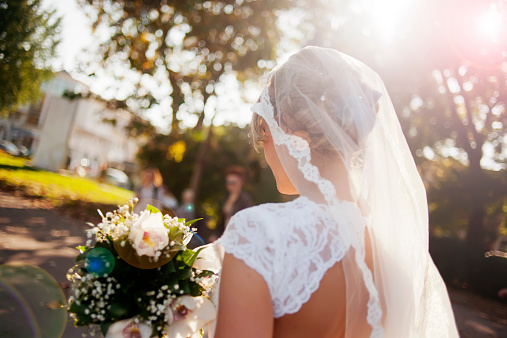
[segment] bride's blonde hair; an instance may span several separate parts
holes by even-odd
[[[269,98],[274,111],[274,118],[284,130],[291,132],[302,130],[308,133],[311,139],[310,144],[313,155],[328,156],[335,152],[335,147],[329,143],[318,120],[310,108],[310,104],[316,110],[324,113],[336,124],[341,128],[355,145],[359,146],[363,141],[358,134],[354,121],[351,117],[354,112],[344,112],[350,109],[346,97],[347,86],[340,87],[340,81],[335,77],[341,74],[331,74],[326,71],[326,66],[321,63],[317,55],[320,49],[313,47],[307,47],[292,56],[281,66],[272,72],[268,84]],[[266,137],[265,132],[266,124],[258,114],[253,114],[251,125],[251,133],[254,146],[258,147]],[[374,96],[375,104],[380,97],[379,93],[366,84],[361,82],[360,77],[356,76],[355,92],[363,92],[365,97]],[[344,76],[350,81],[351,69],[343,69]],[[377,107],[373,105],[370,113],[375,115]],[[358,86],[361,91],[356,91]]]

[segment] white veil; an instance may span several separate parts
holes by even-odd
[[[428,213],[425,189],[417,170],[387,91],[378,75],[362,63],[333,49],[307,47],[289,58],[287,62],[270,73],[267,84],[258,102],[252,108],[254,115],[252,123],[254,140],[262,134],[262,124],[266,123],[273,138],[277,154],[291,182],[301,195],[327,206],[340,226],[339,232],[349,250],[342,261],[345,273],[347,301],[345,337],[352,337],[439,337],[458,336],[446,288],[428,253]],[[365,221],[360,225],[352,215],[344,215],[339,206],[347,200],[357,204]]]

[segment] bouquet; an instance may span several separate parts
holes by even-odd
[[[89,239],[85,246],[78,247],[77,265],[70,269],[67,276],[72,285],[68,308],[76,326],[90,326],[92,336],[100,329],[106,337],[178,337],[201,336],[205,324],[215,319],[216,309],[210,299],[210,292],[216,284],[218,278],[215,272],[198,268],[199,254],[202,248],[195,251],[185,248],[195,230],[189,227],[197,220],[187,221],[165,215],[151,205],[138,215],[133,210],[138,198],[132,198],[127,204],[105,215],[99,210],[103,222],[96,225],[89,223],[91,228],[87,230]]]

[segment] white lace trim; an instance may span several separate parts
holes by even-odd
[[[303,197],[294,201],[282,204],[265,204],[244,210],[233,216],[224,234],[218,242],[226,252],[242,260],[264,278],[268,286],[272,298],[274,317],[278,318],[284,315],[295,313],[308,301],[313,293],[317,290],[326,271],[342,259],[350,247],[341,237],[332,216],[326,211],[327,207],[318,205]],[[358,209],[353,203],[342,203],[342,213],[350,213],[350,209]],[[353,221],[357,224],[366,222],[360,215]]]
[[[260,101],[252,106],[251,110],[263,118],[269,126],[271,134],[276,145],[286,146],[290,155],[298,161],[298,167],[308,181],[315,183],[329,205],[331,210],[336,210],[343,202],[338,200],[336,196],[336,191],[332,183],[321,176],[318,168],[311,164],[311,153],[308,144],[305,140],[298,136],[285,133],[274,118],[274,111],[269,98],[268,87],[265,87],[260,97]],[[370,294],[368,305],[368,311],[367,320],[373,329],[370,337],[384,337],[384,330],[381,323],[382,314],[382,310],[377,289],[374,283],[372,274],[365,262],[365,247],[364,249],[365,224],[358,225],[357,223],[344,222],[350,226],[341,226],[337,229],[341,234],[343,238],[350,238],[352,246],[355,250],[356,263],[362,272],[365,285]]]

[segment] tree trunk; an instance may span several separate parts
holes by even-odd
[[[201,130],[203,126],[205,115],[204,108],[200,114],[197,122],[194,128],[196,130]],[[203,97],[204,107],[206,106],[207,101],[211,95],[206,92],[204,92]]]
[[[13,111],[9,110],[7,113],[7,123],[6,128],[4,134],[4,139],[8,141],[12,141],[12,135],[14,123],[14,115]]]
[[[204,111],[200,113],[198,120],[194,128],[196,130],[201,130],[203,126],[204,118],[205,116]]]
[[[488,243],[485,242],[486,237],[485,218],[485,203],[487,196],[487,192],[481,184],[484,180],[484,173],[480,165],[480,161],[482,157],[482,150],[477,148],[468,154],[469,156],[469,172],[468,189],[472,189],[473,201],[473,205],[470,211],[468,222],[468,228],[466,240],[467,243],[470,248],[482,251],[488,251]]]
[[[456,141],[457,145],[467,152],[469,163],[468,170],[469,178],[465,188],[470,191],[473,198],[473,202],[468,219],[468,228],[466,241],[470,249],[487,250],[485,222],[485,205],[487,196],[487,192],[480,183],[484,181],[484,173],[480,165],[483,154],[482,147],[484,142],[484,138],[477,130],[473,122],[471,101],[466,92],[462,89],[462,94],[465,100],[465,109],[467,118],[469,122],[465,123],[458,113],[457,106],[454,101],[454,95],[451,91],[446,77],[443,82],[446,89],[446,96],[452,119],[456,124],[456,130],[458,134]],[[463,82],[462,79],[458,76],[459,72],[455,70],[455,78],[463,89]],[[474,146],[468,136],[469,134],[473,135]]]
[[[206,160],[207,151],[208,151],[213,134],[213,122],[214,116],[213,116],[209,127],[207,136],[205,141],[200,145],[196,159],[194,165],[192,176],[190,182],[190,188],[194,193],[194,200],[198,200],[198,196],[202,174]],[[198,122],[194,128],[194,130],[201,130],[203,126],[204,118],[205,117],[204,108],[211,94],[204,92],[204,101],[203,110],[199,116]]]
[[[172,95],[171,93],[172,101],[172,116],[171,129],[171,133],[174,133],[178,131],[180,121],[178,120],[177,115],[180,106],[184,101],[180,86],[178,84],[178,74],[171,71],[169,77],[172,88]]]
[[[194,193],[194,198],[196,201],[199,192],[200,184],[203,171],[206,160],[206,156],[210,145],[211,140],[213,136],[213,127],[212,123],[209,127],[207,136],[205,141],[200,145],[196,159],[194,165],[192,176],[190,182],[190,188]]]
[[[178,106],[173,104],[172,109],[172,113],[171,130],[171,134],[176,132],[178,131],[179,121],[177,118]]]

